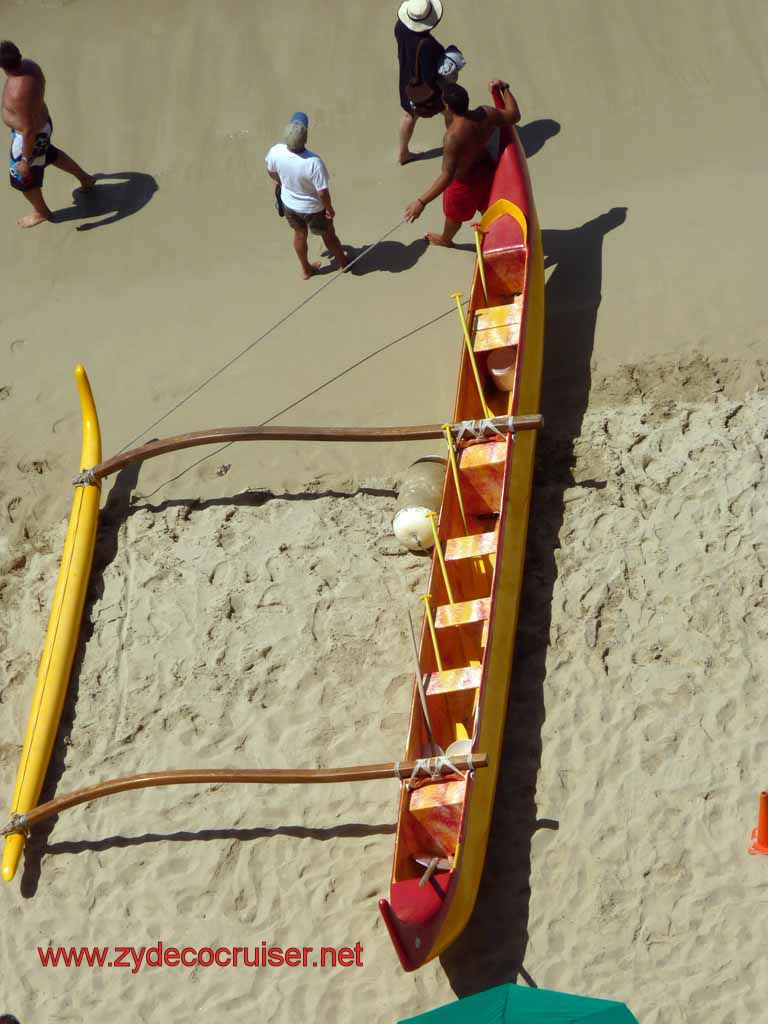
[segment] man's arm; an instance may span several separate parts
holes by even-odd
[[[329,189],[325,188],[318,191],[318,196],[323,206],[327,220],[333,220],[335,216],[335,211],[332,205],[331,197]]]
[[[274,151],[275,147],[272,147],[268,152],[266,156],[265,161],[267,172],[270,178],[279,185],[281,184],[281,180],[276,168],[277,166],[274,156]]]
[[[413,222],[420,216],[426,206],[434,199],[441,195],[450,184],[455,175],[458,164],[459,147],[456,139],[449,135],[446,135],[441,173],[424,195],[408,205],[404,215],[406,220]]]
[[[332,204],[329,186],[329,176],[327,168],[321,158],[315,157],[311,163],[310,172],[310,177],[324,210],[326,218],[331,221],[335,218],[335,212]]]
[[[445,53],[443,46],[433,37],[429,37],[422,49],[420,60],[421,80],[428,84],[435,84],[438,74],[438,69]]]
[[[493,96],[495,90],[499,90],[505,108],[501,110],[494,108],[486,108],[493,125],[500,126],[517,124],[522,116],[516,100],[510,90],[509,84],[495,78],[489,82],[489,90]]]
[[[14,103],[19,131],[23,134],[22,158],[27,161],[32,158],[37,136],[42,98],[42,91],[39,83],[32,75],[26,76],[18,80],[18,87],[14,92]]]

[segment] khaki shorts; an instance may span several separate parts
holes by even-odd
[[[325,217],[325,210],[309,213],[302,213],[291,210],[285,206],[285,217],[288,224],[295,230],[305,230],[308,228],[310,232],[316,235],[323,235],[332,229],[333,223]]]

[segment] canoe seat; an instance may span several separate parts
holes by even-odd
[[[471,601],[459,602],[452,605],[448,604],[438,606],[435,613],[435,628],[442,629],[473,623],[487,622],[490,616],[491,604],[490,596]]]
[[[432,672],[427,675],[425,681],[425,691],[427,697],[479,689],[482,671],[481,666],[469,666],[461,668],[448,670],[441,672]]]
[[[474,352],[482,352],[507,346],[516,346],[519,342],[522,312],[522,295],[515,297],[511,303],[488,308],[478,309],[475,314],[473,326],[474,330]]]
[[[496,531],[458,537],[449,539],[446,543],[444,555],[446,562],[476,558],[488,555],[495,554],[497,546],[497,536]]]
[[[476,444],[461,449],[459,463],[465,507],[469,515],[487,511],[499,513],[507,453],[507,438]]]
[[[451,857],[455,854],[464,802],[466,782],[462,779],[424,784],[410,793],[409,811],[429,838],[436,856]]]
[[[457,739],[470,740],[470,747],[482,675],[482,666],[478,664],[456,669],[429,673],[425,680],[426,699],[433,728],[446,744]]]

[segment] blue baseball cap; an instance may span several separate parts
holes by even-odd
[[[309,123],[309,119],[306,113],[302,112],[295,112],[290,119],[291,122],[296,122],[301,123],[304,127],[308,129]]]

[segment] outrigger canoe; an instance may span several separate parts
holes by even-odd
[[[419,758],[438,746],[448,753],[487,751],[490,766],[483,771],[402,783],[389,900],[381,899],[379,907],[404,970],[414,970],[449,948],[465,928],[475,903],[485,857],[499,769],[523,573],[537,431],[533,430],[462,443],[453,448],[454,471],[447,469],[418,658],[424,701],[415,684],[405,758]],[[524,154],[515,129],[506,130],[488,209],[477,227],[478,255],[471,290],[453,422],[539,413],[544,325],[544,279],[542,242]],[[508,392],[494,384],[492,367],[506,367]]]
[[[70,807],[124,791],[158,785],[216,783],[328,783],[394,776],[403,779],[390,898],[379,903],[403,967],[412,970],[440,953],[461,933],[473,908],[486,849],[498,772],[522,579],[535,450],[542,365],[544,290],[541,240],[523,153],[514,129],[503,140],[490,205],[477,230],[478,257],[466,319],[457,296],[465,342],[453,424],[390,428],[229,427],[200,431],[154,441],[102,462],[98,418],[84,369],[76,368],[83,422],[82,453],[69,527],[8,823],[0,831],[5,840],[1,877],[9,882],[16,871],[28,829]],[[449,442],[450,464],[443,491],[430,586],[426,601],[406,756],[400,763],[330,770],[192,769],[152,772],[115,779],[38,804],[58,726],[77,643],[95,545],[101,481],[128,466],[174,451],[205,445],[257,440],[378,442],[382,443],[443,437]],[[493,372],[503,369],[503,389],[492,382]]]

